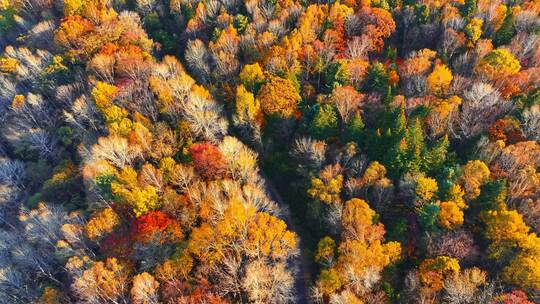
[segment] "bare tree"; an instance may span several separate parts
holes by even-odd
[[[275,265],[271,266],[260,260],[255,260],[247,265],[246,269],[246,273],[242,281],[242,286],[245,290],[251,302],[259,304],[267,303],[271,304],[294,303],[295,299],[294,292],[294,280],[291,274],[286,268],[284,263],[278,263]]]
[[[479,256],[480,252],[478,245],[475,244],[472,233],[463,229],[457,230],[447,232],[442,235],[435,238],[428,238],[427,253],[431,256],[448,256],[467,261],[473,260]]]
[[[231,178],[244,184],[251,183],[256,183],[260,180],[260,176],[258,175],[257,158],[256,153],[247,147],[235,137],[229,136],[225,136],[219,146],[219,148],[223,155],[227,163],[226,170]]]
[[[135,148],[130,146],[125,138],[114,135],[111,135],[107,137],[102,137],[98,139],[98,143],[92,146],[91,153],[91,157],[90,161],[106,160],[117,167],[122,168],[128,165],[131,165],[133,161],[140,156],[140,152]]]
[[[516,17],[514,25],[516,29],[516,31],[521,32],[529,33],[534,32],[535,28],[536,30],[540,24],[540,20],[538,20],[538,16],[534,12],[527,10],[521,10]]]
[[[290,154],[294,157],[298,164],[297,171],[301,174],[305,176],[309,176],[310,172],[315,172],[320,171],[324,164],[326,160],[326,152],[327,148],[325,142],[312,139],[308,137],[303,137],[295,140],[293,147]]]
[[[112,83],[114,80],[115,72],[114,68],[116,63],[114,56],[103,54],[98,54],[89,61],[87,65],[87,69],[98,77],[103,81]]]
[[[84,135],[94,135],[97,131],[101,129],[102,121],[100,116],[94,103],[86,96],[82,95],[74,100],[74,101],[70,108],[63,111],[65,119],[79,134]]]
[[[221,265],[218,265],[218,267],[212,267],[211,272],[217,279],[218,283],[217,289],[220,294],[224,296],[226,295],[234,297],[239,297],[242,293],[242,268],[241,261],[237,258],[233,256],[229,256],[224,258]]]
[[[190,129],[196,136],[214,143],[218,142],[227,132],[228,124],[227,120],[223,117],[223,111],[221,105],[214,101],[192,93],[188,101],[187,99],[184,104],[183,114],[184,118],[188,121]]]
[[[52,58],[52,54],[46,50],[38,49],[34,52],[25,47],[14,48],[12,45],[5,48],[3,56],[15,59],[19,62],[16,73],[19,76],[18,81],[24,83],[28,87],[33,85],[36,80],[42,73],[42,72],[50,62]]]
[[[18,269],[15,266],[7,264],[0,267],[0,304],[19,304],[28,303],[34,299],[35,295],[29,294],[26,283],[26,279],[23,273]]]
[[[156,5],[156,1],[154,0],[136,0],[136,8],[139,13],[143,16],[145,16],[149,14],[154,9]]]
[[[540,144],[540,106],[536,105],[530,108],[525,110],[522,115],[523,125],[522,123],[523,130],[528,139],[534,140]]]
[[[104,261],[98,261],[92,262],[90,266],[84,271],[84,265],[81,265],[81,268],[73,272],[75,276],[71,288],[74,293],[83,303],[94,304],[106,303],[119,304],[129,304],[127,295],[129,284],[128,276],[129,274],[128,266],[120,262],[115,258],[109,258]]]
[[[453,273],[447,277],[444,283],[444,294],[443,299],[444,303],[453,304],[467,304],[478,303],[477,295],[479,292],[479,287],[486,283],[486,273],[478,268],[470,268],[462,271]]]
[[[540,199],[528,199],[523,202],[521,202],[518,206],[519,213],[523,216],[524,220],[536,233],[540,233]]]
[[[455,118],[455,126],[453,130],[454,134],[457,138],[471,138],[483,132],[496,120],[510,111],[513,107],[512,102],[502,99],[499,92],[490,85],[482,82],[477,82],[471,86],[471,88],[465,91],[463,103],[461,107],[461,112]]]
[[[9,158],[0,158],[0,186],[2,186],[5,191],[0,191],[0,205],[4,205],[4,203],[12,202],[14,200],[20,195],[20,192],[24,190],[25,186],[26,171],[24,165],[21,161],[8,159]]]
[[[50,158],[55,157],[54,153],[56,149],[57,140],[56,136],[52,133],[55,124],[55,120],[50,103],[40,95],[29,93],[25,96],[21,95],[16,96],[16,102],[13,103],[3,124],[4,128],[3,136],[13,147],[24,147],[28,150],[36,153],[43,158]]]
[[[188,67],[195,76],[202,82],[208,82],[210,74],[209,59],[209,55],[205,45],[201,40],[197,39],[188,41],[184,56],[187,63]]]
[[[28,34],[29,43],[34,45],[42,49],[46,49],[50,50],[53,46],[54,38],[55,23],[51,20],[42,21],[34,25],[30,30]]]
[[[371,47],[371,42],[367,39],[362,39],[366,37],[355,36],[350,40],[347,43],[347,49],[346,53],[348,58],[353,59],[363,59],[367,57],[368,52]],[[350,20],[353,20],[355,16],[353,14],[350,18]]]
[[[533,33],[522,32],[514,36],[509,46],[510,50],[521,62],[525,62],[532,57],[533,57],[539,46],[539,36]]]

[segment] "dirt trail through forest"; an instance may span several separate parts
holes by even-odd
[[[265,179],[268,190],[272,199],[277,202],[280,207],[283,219],[285,220],[289,230],[294,231],[297,235],[299,239],[298,247],[300,251],[298,256],[293,259],[293,262],[296,273],[295,274],[295,286],[297,298],[297,303],[302,304],[306,304],[310,303],[309,298],[308,284],[311,282],[311,276],[309,266],[309,261],[301,247],[301,241],[299,231],[291,215],[288,205],[284,201],[274,185],[268,177],[262,174]]]

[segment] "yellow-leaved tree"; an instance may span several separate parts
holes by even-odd
[[[98,109],[102,111],[106,108],[110,107],[115,96],[118,91],[117,87],[108,83],[99,81],[96,84],[92,90],[91,94],[94,101]]]
[[[137,172],[133,168],[126,166],[119,172],[116,175],[117,180],[111,183],[111,189],[114,196],[119,202],[124,203],[131,207],[135,215],[138,217],[151,210],[157,209],[160,205],[158,193],[155,187],[150,185],[139,185]]]
[[[434,197],[438,190],[438,185],[436,180],[432,178],[421,175],[416,178],[415,192],[417,201],[421,204],[431,201]]]
[[[108,207],[101,210],[95,213],[90,219],[85,226],[85,233],[88,238],[92,240],[96,240],[104,236],[104,235],[112,233],[116,226],[120,225],[120,218],[116,212],[112,208]]]
[[[460,267],[459,262],[457,259],[446,256],[438,256],[434,258],[429,258],[422,261],[419,267],[419,278],[422,285],[422,289],[427,293],[431,293],[439,291],[443,289],[445,279],[451,275],[456,273],[460,271]]]
[[[461,167],[461,174],[459,178],[459,181],[465,192],[465,198],[468,200],[472,200],[476,198],[480,195],[480,188],[483,184],[489,180],[490,175],[490,171],[486,164],[480,160],[473,160]]]
[[[503,280],[509,283],[528,290],[540,290],[540,238],[535,234],[531,232],[526,239],[521,241],[521,251],[513,259],[507,267],[503,271]]]
[[[249,124],[261,124],[262,115],[260,102],[256,98],[255,100],[254,94],[246,90],[246,89],[243,85],[237,86],[236,94],[235,113],[233,119],[236,125]]]
[[[530,229],[524,221],[522,216],[515,210],[490,210],[483,215],[483,219],[486,225],[486,238],[491,241],[489,248],[490,252],[490,256],[496,259],[503,256],[512,255],[517,251],[517,253],[503,270],[503,280],[507,283],[515,285],[527,290],[540,290],[540,238],[534,233],[529,233]]]
[[[296,251],[296,235],[286,229],[285,222],[269,214],[262,212],[257,212],[252,206],[246,206],[240,201],[232,200],[222,216],[216,223],[206,222],[193,230],[188,246],[189,251],[201,262],[205,264],[220,264],[224,258],[232,255],[237,256],[278,260],[284,260]]]
[[[301,99],[299,94],[290,80],[275,76],[270,76],[268,82],[263,85],[257,96],[260,101],[263,112],[267,115],[275,115],[282,118],[291,118],[297,109],[297,106]]]
[[[519,60],[507,49],[500,48],[492,51],[487,54],[479,63],[475,71],[480,75],[484,75],[490,79],[502,79],[507,77],[516,74],[520,71],[521,67]]]
[[[283,259],[290,255],[296,249],[296,235],[292,232],[287,230],[287,227],[284,221],[264,212],[258,212],[254,218],[249,224],[247,228],[247,233],[246,252],[251,256],[261,258],[269,257],[274,260]]]
[[[446,229],[454,229],[462,225],[464,218],[464,214],[458,205],[458,204],[452,201],[445,202],[440,202],[440,211],[438,217],[439,224]]]
[[[465,33],[466,33],[468,37],[470,42],[474,44],[481,36],[482,32],[483,20],[479,18],[472,18],[469,22],[465,28]]]
[[[325,261],[326,267],[320,273],[316,285],[318,291],[328,296],[338,292],[349,292],[353,295],[359,296],[371,290],[377,281],[381,271],[387,266],[399,259],[401,252],[401,247],[399,243],[395,242],[384,243],[384,225],[375,222],[376,214],[364,200],[353,198],[345,203],[341,219],[342,223],[342,239],[337,249],[337,260],[332,257],[335,245],[332,239],[324,238],[319,244],[317,254],[318,259]]]
[[[341,201],[340,196],[341,191],[343,186],[343,176],[344,175],[340,174],[340,169],[339,165],[333,166],[331,165],[324,168],[319,175],[319,177],[312,177],[310,187],[307,192],[309,196],[319,201],[323,202],[327,204],[339,203]]]
[[[19,63],[17,59],[13,58],[0,58],[0,73],[2,73],[11,74],[16,72],[19,65]]]
[[[257,62],[253,64],[249,64],[245,65],[239,75],[240,79],[242,82],[244,87],[251,92],[255,92],[258,86],[265,81],[265,77],[261,68]]]
[[[491,241],[490,248],[491,253],[498,257],[502,250],[518,247],[523,241],[527,239],[530,228],[525,223],[521,215],[515,210],[491,210],[482,216],[486,226],[485,234],[487,239]]]
[[[443,95],[447,92],[450,85],[453,79],[453,75],[450,69],[445,65],[441,63],[436,63],[434,68],[432,72],[428,75],[427,80],[428,87],[431,92],[437,95]]]

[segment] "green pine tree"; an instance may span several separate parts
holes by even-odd
[[[368,73],[366,77],[365,83],[366,89],[372,91],[385,92],[388,85],[388,76],[385,68],[382,63],[377,62],[369,67]]]
[[[437,221],[438,215],[440,211],[440,207],[438,205],[431,203],[418,207],[417,211],[418,221],[423,230],[430,232],[436,232],[440,230],[437,225]]]
[[[494,181],[490,181],[482,186],[480,194],[471,205],[473,207],[471,211],[475,213],[479,213],[483,211],[490,210],[500,210],[506,208],[507,190],[508,192],[507,186],[505,180],[496,180]]]
[[[419,172],[424,165],[424,157],[427,151],[425,141],[425,134],[422,126],[420,121],[417,117],[413,123],[408,130],[406,139],[407,143],[407,154],[406,158],[407,160],[406,165],[404,169],[405,172]]]
[[[493,39],[493,43],[495,47],[496,47],[510,43],[511,39],[513,38],[516,33],[516,30],[514,25],[514,21],[515,19],[511,11],[506,15],[502,25],[496,33]]]
[[[395,110],[389,123],[390,127],[387,130],[386,139],[387,137],[387,144],[384,151],[385,155],[382,161],[389,170],[389,174],[397,179],[402,174],[407,161],[407,149],[408,145],[407,140],[407,121],[405,113],[405,107],[403,103],[399,109]]]
[[[465,0],[465,2],[461,9],[461,14],[465,17],[472,16],[470,15],[474,14],[477,8],[477,0]]]
[[[345,141],[347,142],[352,141],[357,143],[361,143],[363,141],[365,125],[360,114],[356,113],[352,119],[345,125],[344,136]]]
[[[310,134],[315,138],[323,140],[333,136],[337,135],[338,129],[338,120],[336,112],[334,108],[331,104],[324,104],[319,106],[316,110],[314,117],[309,126]]]
[[[435,172],[440,170],[446,162],[448,154],[449,140],[447,134],[445,136],[439,139],[433,146],[429,151],[426,156],[426,160],[423,169],[426,171],[431,171]]]

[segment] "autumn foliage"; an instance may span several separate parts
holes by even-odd
[[[190,151],[191,155],[195,168],[199,174],[203,177],[207,179],[215,179],[220,177],[224,174],[225,166],[225,161],[219,149],[215,146],[209,143],[201,143],[199,144],[194,144],[190,146]]]
[[[161,0],[111,1],[105,0],[0,0],[0,303],[226,304],[231,303],[403,304],[538,303],[540,278],[540,6],[537,0],[503,1],[473,0],[447,1],[374,0],[312,1],[288,0],[211,1]]]

